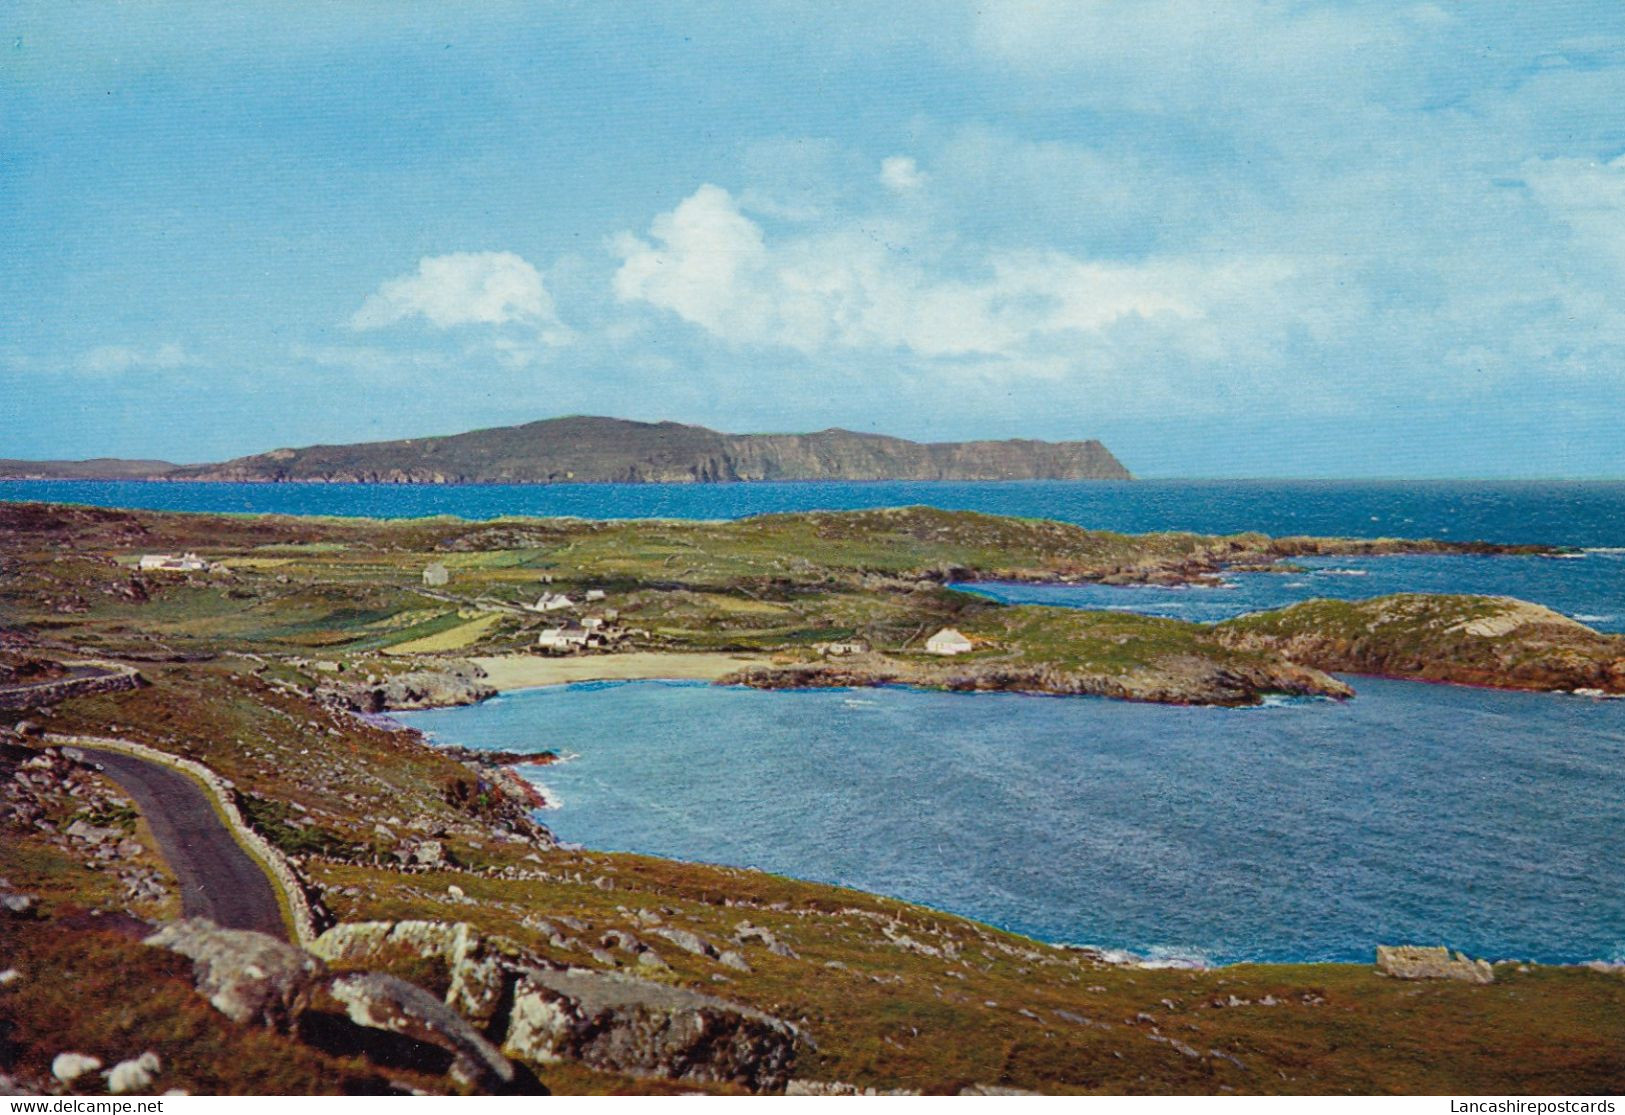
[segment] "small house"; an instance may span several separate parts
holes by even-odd
[[[925,644],[926,651],[932,654],[948,656],[969,652],[974,649],[973,644],[963,633],[953,628],[943,628],[930,637]]]
[[[530,605],[529,610],[543,613],[566,609],[574,607],[575,603],[571,598],[564,594],[543,593],[534,605]]]
[[[572,651],[586,648],[589,644],[589,631],[579,624],[572,622],[560,627],[544,629],[539,635],[537,645],[545,649],[563,651]]]
[[[822,655],[829,657],[842,657],[866,653],[870,650],[870,645],[862,639],[848,639],[850,640],[835,641],[821,644],[817,648]]]
[[[449,581],[449,572],[445,564],[435,563],[425,567],[422,574],[422,581],[425,586],[432,587],[438,587],[447,585]]]
[[[606,597],[606,593],[602,590],[596,589],[590,589],[585,594],[585,601],[592,602],[603,601]]]

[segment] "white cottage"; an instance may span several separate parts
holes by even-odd
[[[435,563],[425,567],[422,574],[422,581],[425,586],[434,587],[445,586],[449,581],[449,572],[445,564]]]
[[[543,593],[534,605],[529,606],[529,610],[543,613],[567,609],[574,607],[575,603],[571,598],[564,594]]]
[[[577,624],[571,623],[562,627],[543,629],[538,638],[538,646],[549,650],[578,650],[587,647],[589,639],[589,631]]]
[[[943,628],[926,640],[925,648],[928,653],[948,656],[971,652],[974,648],[972,642],[961,632],[953,628]]]

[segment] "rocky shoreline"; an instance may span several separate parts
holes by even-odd
[[[1354,696],[1353,688],[1323,672],[1288,662],[1267,663],[1217,662],[1196,658],[1179,658],[1160,670],[1117,674],[1030,666],[1004,662],[937,664],[901,660],[879,655],[867,655],[839,661],[814,661],[744,669],[718,683],[762,689],[869,688],[894,685],[959,692],[1009,692],[1048,696],[1089,696],[1146,703],[1229,707],[1257,705],[1267,696],[1312,697],[1343,699]]]
[[[1072,571],[1004,569],[995,573],[962,568],[934,570],[929,579],[970,585],[999,582],[1035,585],[1186,586],[1222,584],[1226,575],[1233,572],[1298,573],[1303,569],[1290,564],[1290,559],[1308,557],[1366,557],[1435,555],[1498,556],[1553,556],[1567,551],[1559,547],[1474,541],[1454,542],[1436,540],[1281,537],[1249,534],[1218,539],[1190,553],[1174,558],[1153,557],[1105,568],[1089,568]]]

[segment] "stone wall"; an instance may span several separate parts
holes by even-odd
[[[129,741],[97,737],[71,736],[49,733],[45,738],[53,744],[70,747],[77,745],[116,751],[181,770],[195,777],[207,787],[237,840],[264,864],[276,887],[285,897],[292,915],[295,943],[305,946],[318,936],[317,918],[304,882],[284,855],[249,825],[237,806],[235,788],[232,783],[201,763]]]
[[[138,672],[127,666],[96,663],[74,664],[69,665],[93,665],[104,672],[88,676],[66,678],[0,690],[0,710],[17,710],[50,706],[70,698],[131,690],[140,687],[144,682]]]

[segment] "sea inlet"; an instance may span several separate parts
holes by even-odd
[[[574,756],[560,765],[524,768],[558,804],[543,817],[562,839],[600,848],[750,867],[897,896],[1056,942],[1090,944],[1172,962],[1368,961],[1377,943],[1442,943],[1490,958],[1566,962],[1625,959],[1625,702],[1350,678],[1359,695],[1349,702],[1310,701],[1239,710],[1142,705],[1094,699],[887,689],[772,692],[686,683],[582,684],[514,693],[477,706],[398,715],[436,740],[486,748],[554,750]]]

